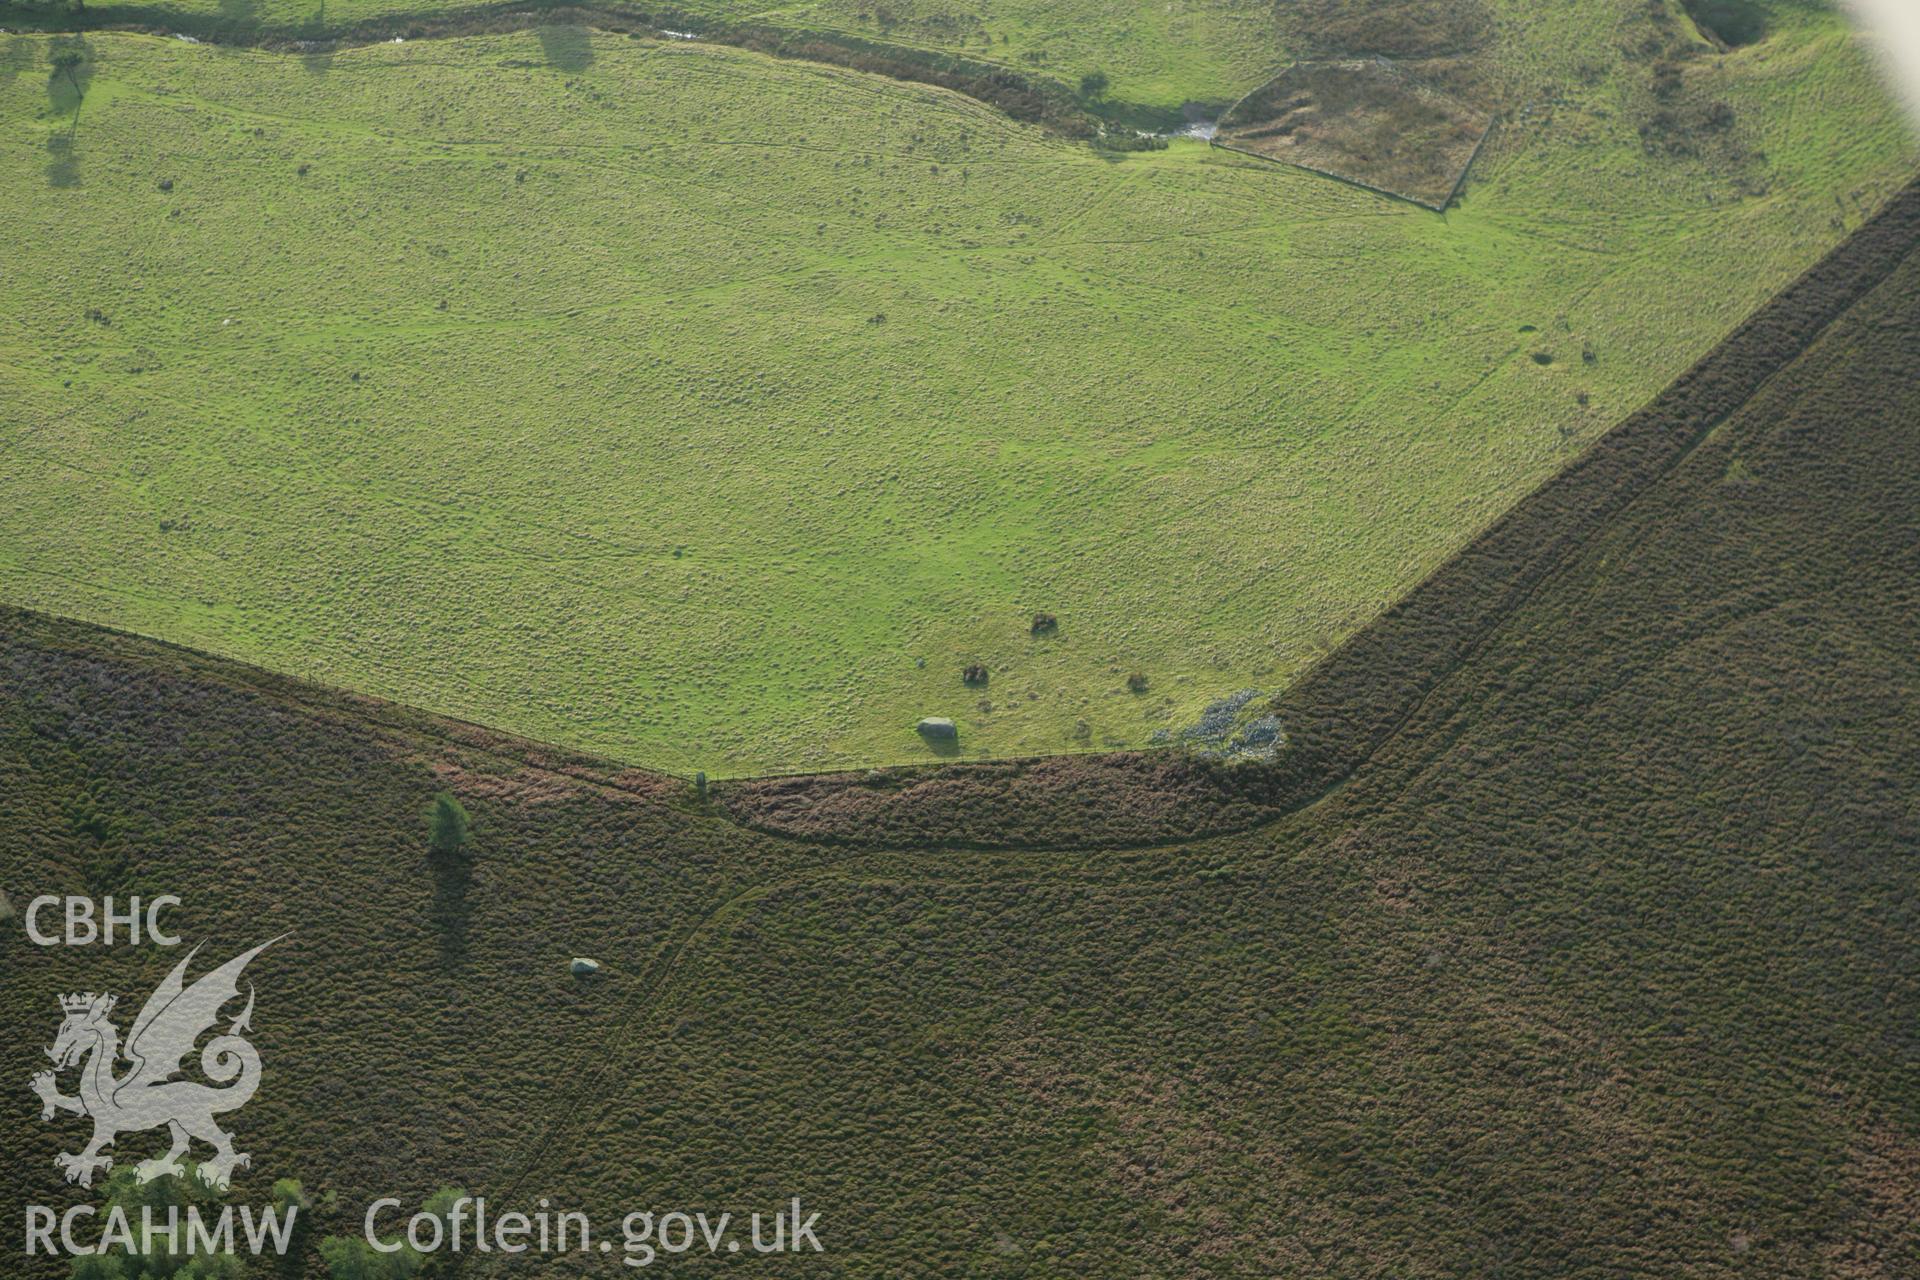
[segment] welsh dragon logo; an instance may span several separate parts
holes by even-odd
[[[245,1037],[254,1010],[254,992],[249,982],[245,1009],[203,1047],[200,1068],[214,1086],[180,1078],[183,1062],[203,1033],[216,1026],[221,1008],[238,997],[240,973],[271,941],[242,954],[186,986],[185,974],[199,947],[188,954],[150,996],[133,1023],[124,1048],[109,1016],[116,1002],[114,995],[87,993],[59,997],[64,1019],[48,1053],[56,1069],[35,1074],[30,1086],[42,1101],[42,1120],[50,1120],[61,1110],[92,1118],[93,1138],[80,1153],[55,1156],[68,1181],[90,1188],[96,1170],[111,1170],[114,1160],[101,1152],[122,1133],[167,1127],[173,1144],[165,1154],[138,1163],[135,1174],[140,1183],[183,1171],[180,1161],[194,1139],[211,1146],[216,1154],[196,1167],[200,1178],[215,1189],[226,1190],[234,1168],[248,1166],[250,1157],[234,1150],[232,1137],[215,1123],[214,1117],[243,1107],[257,1092],[261,1068],[259,1053]],[[77,1097],[60,1094],[56,1073],[80,1064]],[[123,1076],[113,1074],[117,1054],[132,1064]]]

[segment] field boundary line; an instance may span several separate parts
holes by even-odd
[[[1434,213],[1444,214],[1458,198],[1486,144],[1503,120],[1497,112],[1491,115],[1445,198],[1436,204],[1406,193],[1369,183],[1361,179],[1303,162],[1265,154],[1210,137],[1208,146],[1270,163],[1297,169],[1384,197],[1404,202]],[[1308,65],[1308,60],[1296,60],[1268,77],[1239,97],[1217,117],[1216,126],[1226,121],[1246,102],[1301,66]],[[1376,56],[1376,60],[1386,63],[1396,71],[1402,71],[1397,61]],[[1407,72],[1416,83],[1427,84],[1415,74]]]

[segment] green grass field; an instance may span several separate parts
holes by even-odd
[[[292,56],[122,35],[0,37],[0,215],[11,241],[0,291],[0,601],[101,621],[652,766],[721,775],[926,758],[911,725],[923,714],[955,716],[968,756],[1142,745],[1228,691],[1285,684],[1667,381],[1861,219],[1913,168],[1914,156],[1847,31],[1825,11],[1782,4],[1763,44],[1689,62],[1679,109],[1726,103],[1735,123],[1679,149],[1642,140],[1658,112],[1645,59],[1622,48],[1646,28],[1645,5],[1586,0],[1504,23],[1495,71],[1524,106],[1479,163],[1463,204],[1444,217],[1199,143],[1110,158],[943,91],[689,42],[660,43],[570,28]],[[80,46],[73,80],[49,70],[55,49]],[[1057,638],[1027,635],[1037,610],[1060,617]],[[973,660],[992,670],[984,691],[960,685]]]

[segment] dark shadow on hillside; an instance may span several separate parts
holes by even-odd
[[[469,858],[457,855],[429,855],[429,865],[434,879],[431,918],[442,963],[449,970],[465,969],[468,960],[471,911],[468,896],[472,881],[472,866]]]
[[[75,151],[75,141],[71,132],[63,131],[50,136],[47,141],[48,160],[45,171],[49,185],[58,188],[74,188],[80,185],[79,167]]]
[[[314,49],[303,57],[303,63],[309,64],[318,59],[322,65],[318,66],[308,65],[307,69],[318,74],[324,74],[331,69],[333,50],[330,44],[325,47]],[[320,0],[308,25],[308,29],[315,39],[323,38],[327,29],[327,7],[324,0]]]
[[[591,31],[587,27],[576,25],[557,26],[543,25],[535,28],[547,62],[558,69],[571,72],[584,71],[594,60]]]
[[[1768,34],[1765,11],[1751,0],[1682,0],[1682,5],[1704,35],[1729,48],[1757,43]]]
[[[0,56],[0,91],[10,86],[20,73],[33,67],[36,61],[36,43],[22,36],[10,37],[5,54]]]
[[[304,69],[311,74],[325,77],[332,69],[336,48],[330,41],[312,47],[302,55],[301,62]],[[326,31],[327,9],[324,0],[320,0],[309,27],[317,38]]]
[[[229,26],[238,29],[255,27],[258,14],[258,0],[219,0],[219,10],[223,18]]]

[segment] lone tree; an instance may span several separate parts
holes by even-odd
[[[83,92],[77,78],[77,70],[85,61],[85,56],[78,50],[68,48],[56,51],[51,55],[50,63],[55,76],[64,73],[76,94],[83,96]]]
[[[466,810],[451,793],[443,791],[435,795],[430,816],[430,848],[437,854],[450,855],[462,852],[468,843],[470,823]]]

